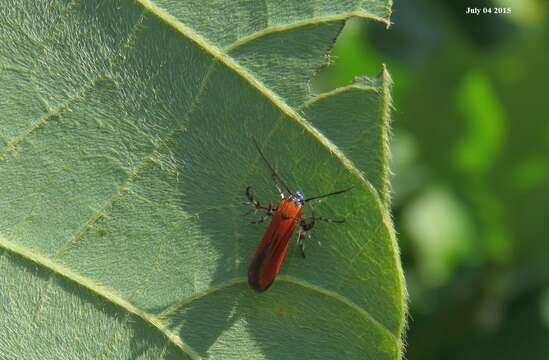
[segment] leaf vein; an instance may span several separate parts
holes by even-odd
[[[276,281],[281,282],[285,282],[300,286],[313,292],[318,293],[335,300],[351,308],[359,313],[371,323],[396,342],[398,342],[397,336],[391,332],[388,328],[372,316],[369,311],[361,307],[344,296],[323,288],[304,281],[292,276],[282,274],[278,276]],[[166,319],[175,314],[192,302],[200,299],[217,292],[231,287],[247,283],[247,279],[243,277],[237,277],[211,287],[204,291],[181,301],[165,309],[156,316],[160,319]]]
[[[111,196],[101,208],[92,215],[76,233],[61,249],[53,258],[60,258],[84,236],[92,228],[95,223],[105,215],[107,210],[108,210],[118,201],[124,197],[129,190],[129,186],[136,177],[145,169],[147,165],[153,163],[154,157],[154,153],[158,150],[154,149],[150,155],[146,157],[137,165],[131,170],[128,179],[118,187],[117,191]],[[210,66],[198,90],[193,99],[186,117],[189,117],[199,99],[202,94],[213,68],[215,64],[215,60]],[[174,134],[181,129],[175,128],[168,136],[168,141],[162,145],[165,147],[169,146],[169,141],[174,140]]]
[[[381,217],[381,222],[391,245],[399,278],[398,286],[403,293],[404,289],[404,278],[402,270],[398,260],[399,254],[391,219],[383,200],[373,186],[366,178],[364,174],[358,169],[354,165],[339,148],[323,135],[307,121],[294,109],[286,103],[263,83],[257,79],[225,52],[212,44],[195,32],[185,24],[157,6],[149,0],[137,0],[141,5],[157,16],[168,25],[172,27],[200,47],[211,54],[214,59],[213,64],[218,62],[222,64],[246,81],[275,106],[281,110],[281,113],[287,116],[289,120],[297,122],[307,132],[328,150],[328,152],[338,159],[346,169],[358,179],[373,198],[377,209]],[[401,308],[404,314],[406,311],[406,302],[402,299]],[[387,27],[390,23],[387,20]]]
[[[243,46],[272,34],[287,32],[311,25],[316,25],[329,22],[340,21],[345,21],[352,17],[358,17],[378,21],[383,23],[388,27],[389,21],[385,18],[374,15],[362,10],[353,10],[355,11],[346,12],[342,14],[318,16],[309,18],[291,23],[283,24],[276,24],[268,26],[261,30],[241,38],[224,48],[224,50],[228,53],[232,52]]]
[[[195,360],[200,360],[202,359],[189,345],[184,342],[178,334],[170,330],[168,326],[158,317],[136,306],[109,288],[95,282],[91,279],[81,275],[60,264],[49,258],[37,253],[31,249],[8,240],[0,236],[0,248],[29,261],[48,271],[55,273],[96,294],[105,300],[119,307],[128,313],[136,315],[155,328],[165,336],[186,355]]]
[[[323,135],[307,121],[295,110],[287,104],[277,95],[252,75],[243,67],[222,50],[211,44],[205,39],[179,20],[157,6],[149,0],[137,0],[141,5],[157,16],[167,24],[175,29],[206,51],[210,53],[215,60],[221,63],[245,80],[274,105],[280,109],[283,114],[300,125],[308,132],[333,155],[339,159],[343,166],[360,180],[374,197],[381,213],[385,218],[387,216],[384,211],[380,210],[384,207],[379,195],[372,185],[345,155],[342,151]],[[390,221],[384,218],[383,223],[389,227]],[[392,241],[397,242],[394,238]]]
[[[139,173],[145,169],[148,164],[152,163],[152,156],[148,156],[131,171],[127,179],[120,185],[115,193],[102,205],[100,209],[94,212],[93,214],[75,234],[72,238],[68,240],[65,244],[53,257],[56,258],[62,258],[67,251],[71,248],[92,229],[95,224],[102,218],[106,216],[108,211],[112,208],[114,204],[120,200],[128,193],[128,189],[133,180],[137,177]]]
[[[51,119],[59,116],[69,109],[70,105],[79,100],[84,99],[91,90],[96,87],[97,83],[103,80],[107,80],[105,76],[102,75],[94,79],[84,86],[75,94],[71,96],[61,105],[54,110],[50,110],[27,129],[17,136],[11,139],[0,153],[0,160],[4,160],[8,154],[12,152],[26,140],[30,137],[29,136],[37,130],[45,126]]]

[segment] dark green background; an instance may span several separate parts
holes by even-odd
[[[394,4],[391,29],[355,21],[349,22],[332,52],[333,63],[320,74],[316,85],[319,91],[347,84],[357,75],[375,75],[383,62],[387,64],[394,80],[393,97],[394,102],[392,150],[393,188],[393,210],[408,284],[410,311],[406,359],[549,359],[549,140],[549,3],[539,0],[462,1],[397,0]],[[512,8],[511,15],[465,15],[466,6],[491,7],[502,5]]]

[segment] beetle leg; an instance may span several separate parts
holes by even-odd
[[[311,217],[305,219],[310,219],[310,223],[314,224],[317,221],[322,221],[330,223],[344,223],[345,221],[345,219],[333,219],[327,218],[320,216],[316,216],[313,212]]]
[[[301,229],[305,232],[305,233],[309,231],[314,227],[316,218],[312,217],[311,219],[310,217],[310,221],[305,220],[307,219],[302,219],[300,222]]]
[[[303,241],[307,238],[310,239],[311,237],[310,233],[306,231],[302,230],[304,229],[300,227],[298,234],[298,244],[300,248],[301,254],[303,258],[306,258],[305,251],[305,241]]]
[[[313,217],[308,221],[304,219],[303,218],[300,222],[300,226],[298,234],[298,243],[300,247],[302,257],[305,258],[305,236],[310,237],[309,231],[312,229],[315,223],[315,218]]]
[[[265,216],[262,216],[259,220],[251,221],[252,224],[259,224],[264,222],[268,215],[263,215]]]
[[[251,186],[247,186],[245,194],[248,200],[247,204],[251,204],[253,208],[252,211],[255,210],[260,209],[272,214],[274,211],[273,212],[273,207],[271,203],[270,202],[268,206],[263,206],[255,197],[251,189]]]
[[[298,235],[298,244],[300,247],[301,253],[303,258],[305,258],[305,244],[304,240],[306,235],[310,239],[310,232],[315,225],[316,221],[322,221],[330,223],[343,223],[346,221],[343,219],[337,219],[337,220],[316,216],[315,217],[314,212],[311,217],[301,219],[300,224]]]
[[[264,221],[267,216],[271,216],[275,213],[277,209],[275,207],[274,208],[272,203],[269,203],[267,207],[263,205],[256,199],[251,190],[251,186],[246,187],[246,196],[248,200],[247,204],[251,204],[252,208],[252,209],[245,214],[245,216],[249,214],[254,211],[261,210],[265,211],[265,214],[260,220],[256,221],[251,222],[253,223],[260,223]]]
[[[301,227],[300,228],[298,232],[298,244],[300,248],[301,254],[303,258],[306,258],[305,254],[305,250],[304,237],[305,233]]]

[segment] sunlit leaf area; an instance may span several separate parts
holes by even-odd
[[[391,211],[390,160],[391,74],[381,63],[373,74],[320,92],[312,87],[315,76],[328,65],[332,48],[349,19],[388,27],[392,1],[201,1],[143,0],[75,1],[53,0],[36,1],[0,0],[0,359],[376,359],[397,360],[403,358],[406,317],[406,288]],[[286,204],[299,211],[285,212],[274,180],[284,184]],[[262,238],[269,242],[255,262],[250,262]],[[263,285],[252,290],[254,270]],[[279,272],[273,284],[266,274]]]

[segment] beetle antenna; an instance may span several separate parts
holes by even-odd
[[[265,162],[268,166],[271,171],[272,175],[275,179],[275,181],[278,181],[289,194],[293,195],[293,192],[291,192],[286,184],[278,174],[274,168],[271,164],[267,159],[260,148],[259,144],[258,143],[254,138],[253,140],[255,145],[258,151]]]
[[[326,194],[313,197],[309,198],[304,200],[304,202],[308,202],[312,200],[315,200],[339,194],[344,193],[353,189],[353,187],[349,187],[349,188],[342,190],[337,191]]]

